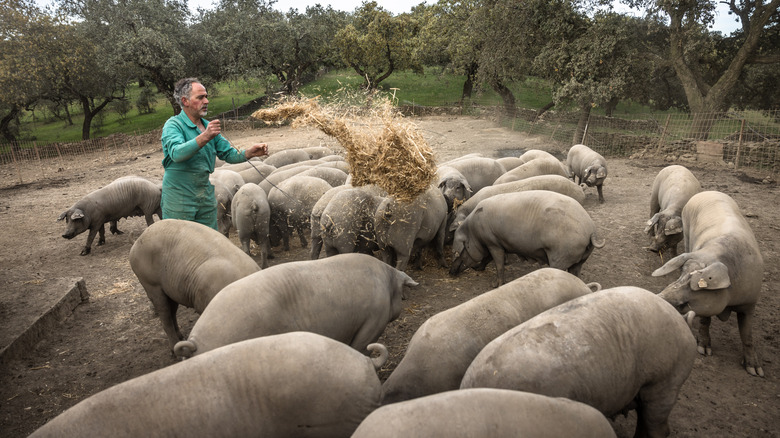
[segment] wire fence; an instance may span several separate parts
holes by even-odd
[[[539,116],[536,110],[521,109],[509,116],[502,108],[493,106],[477,107],[424,107],[417,105],[400,107],[401,111],[408,115],[449,114],[469,114],[491,119],[502,126],[531,135],[545,138],[560,151],[566,151],[572,144],[583,143],[605,156],[669,162],[691,166],[701,165],[718,166],[740,172],[765,181],[774,182],[780,165],[780,111],[749,111],[712,114],[648,114],[634,115],[631,119],[591,115],[582,125],[578,114],[549,111]],[[0,187],[8,187],[35,182],[42,179],[63,177],[82,171],[78,158],[87,156],[110,164],[124,161],[159,150],[161,128],[141,135],[118,134],[79,142],[63,143],[18,142],[14,144],[0,143]],[[224,131],[263,128],[266,123],[240,119],[222,118]]]

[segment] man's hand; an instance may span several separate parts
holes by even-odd
[[[260,144],[255,144],[249,147],[245,151],[245,157],[248,159],[255,157],[260,157],[268,154],[268,145],[265,143],[258,143]]]
[[[219,119],[215,119],[210,121],[203,132],[196,137],[196,141],[199,147],[201,148],[214,138],[221,133],[221,125]]]

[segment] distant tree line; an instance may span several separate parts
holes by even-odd
[[[111,104],[127,100],[126,91],[130,84],[141,84],[147,104],[152,88],[168,99],[174,112],[180,111],[173,98],[173,84],[183,76],[197,76],[207,84],[232,79],[275,80],[284,94],[295,95],[303,83],[321,69],[350,67],[363,79],[365,88],[375,88],[395,71],[422,72],[424,66],[437,66],[465,77],[461,97],[468,100],[479,87],[490,87],[501,96],[505,111],[515,112],[515,97],[508,85],[529,77],[543,78],[553,84],[553,98],[540,112],[556,106],[580,110],[582,129],[592,107],[601,106],[610,114],[620,100],[630,100],[661,110],[677,108],[695,113],[723,112],[733,107],[741,109],[779,109],[780,0],[727,0],[731,15],[741,27],[729,36],[710,31],[716,0],[621,0],[643,14],[642,18],[616,13],[605,0],[441,0],[431,5],[422,3],[407,13],[395,15],[368,0],[351,13],[320,6],[282,12],[272,8],[276,0],[221,0],[213,9],[190,13],[185,0],[57,0],[56,12],[40,10],[31,0],[3,0],[0,4],[0,135],[12,143],[18,137],[20,116],[41,106],[70,121],[69,109],[76,104],[84,113],[82,137],[88,140],[94,118]],[[710,116],[691,130],[706,138]]]

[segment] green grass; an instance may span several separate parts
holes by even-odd
[[[154,112],[140,115],[134,104],[140,93],[139,85],[135,84],[128,88],[127,96],[132,108],[123,118],[110,106],[100,113],[101,120],[93,119],[91,134],[91,138],[106,136],[114,133],[141,134],[160,128],[173,113],[170,103],[160,94],[155,94]],[[37,111],[35,121],[30,112],[22,119],[20,140],[35,140],[41,142],[73,142],[81,140],[82,134],[83,114],[78,106],[72,106],[71,110],[73,125],[67,125],[66,121],[54,118],[48,111]],[[265,85],[257,81],[231,81],[209,86],[209,115],[216,115],[230,110],[265,94]]]

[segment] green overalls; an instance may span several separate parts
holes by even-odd
[[[168,119],[163,127],[161,139],[164,157],[162,163],[165,170],[163,178],[161,206],[163,219],[173,218],[194,221],[217,229],[217,204],[213,186],[209,180],[209,176],[214,170],[216,156],[229,163],[238,163],[246,161],[244,153],[234,149],[226,139],[219,135],[213,139],[202,148],[199,149],[195,139],[201,132],[183,111]],[[203,119],[203,123],[206,127],[209,122]]]

